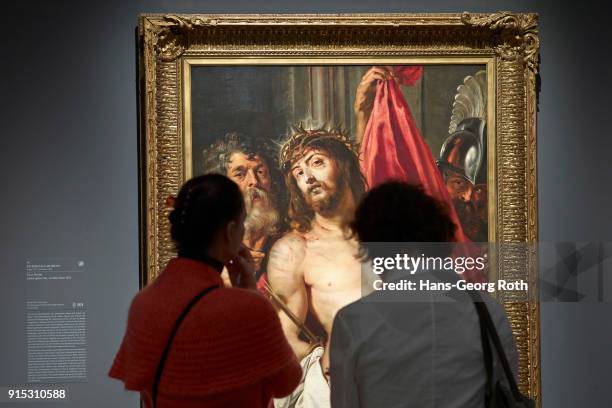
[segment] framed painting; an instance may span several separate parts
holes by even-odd
[[[300,338],[307,342],[326,337],[337,308],[318,308],[317,317],[297,314],[283,304],[282,285],[267,276],[275,267],[270,256],[276,245],[291,236],[314,237],[328,243],[334,259],[308,254],[312,267],[334,268],[352,256],[350,241],[324,241],[335,225],[330,220],[346,218],[362,195],[369,189],[389,179],[402,179],[422,186],[448,204],[460,241],[528,244],[537,242],[536,123],[536,83],[539,51],[537,15],[503,12],[491,14],[353,15],[141,15],[139,23],[139,89],[141,272],[142,286],[153,280],[175,254],[169,233],[167,197],[177,194],[182,183],[193,176],[213,172],[227,175],[241,187],[247,208],[245,244],[251,251],[257,265],[258,288],[280,307],[299,329]],[[523,392],[540,402],[539,339],[539,307],[536,301],[504,302],[517,343],[519,354],[519,384]],[[536,285],[535,256],[521,256],[508,252],[492,258],[487,279],[520,279]],[[308,282],[307,294],[316,293],[316,282]]]

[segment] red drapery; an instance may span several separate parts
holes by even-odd
[[[426,193],[447,205],[451,218],[457,227],[455,235],[456,242],[469,244],[471,242],[465,235],[448,191],[430,150],[417,127],[408,105],[404,98],[399,85],[413,86],[422,75],[423,66],[399,66],[392,69],[392,79],[378,82],[372,111],[363,136],[360,152],[362,170],[370,189],[390,179],[398,180],[422,186]],[[482,274],[474,269],[463,273],[467,281],[484,281]],[[473,251],[464,248],[459,255],[467,255]]]

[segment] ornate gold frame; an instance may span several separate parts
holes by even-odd
[[[141,281],[143,285],[155,278],[174,254],[169,232],[166,198],[176,193],[190,171],[185,166],[186,134],[190,134],[188,111],[189,95],[188,66],[199,63],[234,63],[245,60],[252,65],[282,59],[301,64],[316,59],[330,62],[350,58],[354,61],[383,61],[442,62],[481,61],[487,64],[490,91],[495,92],[495,102],[491,104],[489,115],[490,131],[488,164],[490,193],[490,239],[497,242],[537,242],[536,122],[536,84],[539,50],[538,15],[500,12],[491,14],[406,14],[272,15],[141,15],[139,21],[140,171]],[[539,306],[536,302],[505,303],[519,349],[519,383],[523,392],[540,402],[540,362]],[[506,279],[527,279],[534,288],[537,280],[536,258],[506,254],[495,260],[498,277]]]

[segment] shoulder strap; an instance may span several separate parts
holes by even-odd
[[[481,314],[479,310],[478,306],[476,306],[477,302],[475,304],[479,319],[479,324],[481,341],[486,372],[486,378],[485,393],[486,397],[485,401],[489,400],[490,395],[492,395],[493,389],[493,360],[490,342],[489,341],[486,327],[482,320]]]
[[[516,401],[522,401],[523,397],[519,390],[506,355],[503,346],[484,300],[481,299],[478,293],[470,292],[471,295],[474,301],[474,304],[478,313],[481,327],[481,336],[488,334],[494,345],[506,376],[512,393]],[[485,343],[483,336],[483,344],[486,343],[487,345],[489,356],[490,356],[491,351],[487,340]],[[487,351],[483,348],[485,355]],[[485,358],[485,365],[486,363],[486,356]]]
[[[217,284],[206,288],[199,293],[188,303],[175,323],[162,354],[155,374],[154,382],[152,388],[152,402],[153,408],[156,408],[156,403],[158,388],[161,377],[170,348],[174,338],[181,324],[186,316],[195,304],[205,295],[219,287]]]

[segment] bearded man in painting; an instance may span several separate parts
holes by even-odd
[[[243,243],[249,250],[256,264],[256,276],[258,284],[258,288],[262,293],[266,293],[266,269],[269,251],[275,241],[284,230],[284,199],[281,175],[277,168],[273,166],[275,149],[269,140],[262,137],[249,137],[232,131],[203,151],[203,173],[216,173],[225,175],[237,183],[244,197],[247,215],[245,221],[245,233]]]

